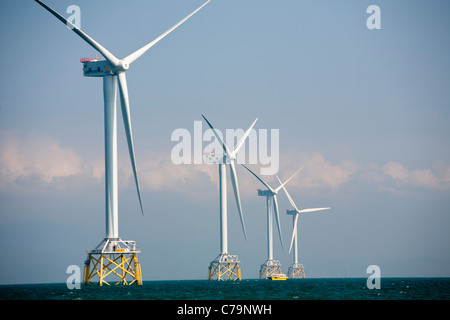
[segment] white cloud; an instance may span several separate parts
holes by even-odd
[[[181,194],[187,198],[201,199],[209,195],[213,192],[215,193],[218,186],[218,175],[217,166],[202,164],[197,165],[191,164],[184,164],[176,165],[171,160],[170,155],[163,156],[161,155],[153,155],[151,160],[141,159],[137,159],[137,172],[141,190],[153,192],[158,191],[163,191],[175,192]],[[127,161],[120,161],[119,172],[119,188],[135,188],[134,179],[129,159],[123,159]]]
[[[186,186],[190,188],[201,188],[200,182],[207,184],[217,184],[218,180],[216,170],[216,166],[203,164],[204,165],[177,165],[173,163],[169,157],[159,156],[157,160],[149,160],[139,165],[139,177],[144,187],[149,190],[158,190],[165,189],[178,190],[185,189]]]
[[[186,164],[175,165],[171,162],[170,155],[166,156],[159,156],[157,160],[144,161],[138,164],[138,173],[142,190],[159,191],[168,191],[181,192],[189,197],[199,198],[218,194],[218,165],[198,164],[200,165]],[[352,176],[357,170],[357,166],[351,161],[343,161],[338,164],[333,164],[325,159],[321,153],[316,152],[308,154],[290,154],[281,165],[282,169],[278,174],[282,180],[286,179],[296,171],[301,165],[306,164],[305,168],[294,178],[288,183],[292,187],[296,186],[313,189],[330,188],[334,189],[351,180]],[[264,186],[240,165],[236,166],[241,197],[246,197],[255,193],[255,189]],[[275,176],[262,176],[262,179],[271,185],[278,186]],[[258,173],[258,165],[248,165],[252,170]],[[131,169],[123,168],[128,171],[129,178],[128,180],[130,184],[132,180]],[[227,171],[227,185],[231,188],[231,182]]]
[[[382,168],[382,173],[393,179],[397,187],[404,186],[410,186],[431,189],[437,189],[442,190],[450,188],[450,166],[449,166],[442,162],[437,162],[430,167],[432,168],[409,170],[404,166],[397,162],[389,162],[384,166]]]
[[[381,166],[373,163],[363,165],[349,159],[334,163],[326,159],[322,153],[318,152],[305,153],[295,152],[290,152],[281,156],[280,170],[277,174],[281,180],[285,180],[304,164],[306,165],[301,172],[289,182],[290,188],[304,188],[313,190],[330,189],[337,189],[346,184],[373,186],[376,190],[381,190],[397,192],[401,190],[406,191],[408,187],[414,187],[430,189],[450,189],[450,166],[438,161],[429,168],[423,169],[409,170],[399,162],[390,161]],[[218,172],[217,165],[176,165],[172,163],[169,156],[165,157],[160,156],[158,160],[144,162],[139,168],[139,175],[143,188],[153,191],[157,190],[180,191],[194,193],[200,190],[212,189],[216,192],[218,184]],[[244,169],[237,168],[241,195],[245,196],[254,192],[255,187],[259,188],[264,186]],[[262,179],[271,185],[278,186],[275,176],[262,176]],[[250,169],[257,173],[258,165],[249,165]],[[229,172],[226,176],[229,182]]]
[[[382,169],[383,173],[395,179],[406,179],[409,177],[409,173],[407,169],[404,166],[397,162],[388,162],[387,164],[382,167]]]
[[[429,168],[411,169],[396,161],[389,161],[383,165],[373,164],[358,164],[349,159],[333,163],[320,152],[306,153],[291,151],[280,155],[280,170],[277,174],[282,180],[286,179],[305,163],[304,169],[289,182],[290,188],[304,188],[313,190],[330,189],[337,189],[346,184],[373,186],[376,190],[405,191],[410,187],[438,190],[450,189],[450,166],[443,162],[437,162]],[[77,184],[99,183],[104,178],[104,159],[87,160],[76,153],[72,148],[63,146],[57,139],[38,133],[21,133],[14,131],[0,131],[0,188],[4,190],[12,190],[19,188],[31,190],[32,186],[40,186],[59,185],[65,178],[78,176]],[[143,191],[166,191],[182,193],[189,197],[200,198],[217,193],[218,185],[218,165],[199,164],[195,165],[176,165],[171,161],[170,154],[151,156],[154,159],[138,159],[138,177]],[[262,187],[259,182],[244,169],[237,166],[238,178],[242,197],[253,193],[255,187]],[[122,155],[123,159],[119,160],[119,188],[135,188],[129,159]],[[269,184],[279,185],[274,176],[262,176]],[[258,166],[254,164],[251,168],[257,170]],[[229,172],[227,178],[229,183]]]
[[[0,188],[9,188],[32,181],[38,181],[45,184],[51,184],[55,179],[77,175],[82,172],[82,160],[72,149],[61,147],[59,143],[56,139],[37,133],[19,134],[21,133],[10,131],[0,131]]]
[[[96,160],[95,160],[90,164],[87,166],[91,169],[89,171],[91,172],[92,176],[93,177],[98,181],[100,181],[104,176],[105,172],[105,168],[104,159],[98,159]]]
[[[290,152],[289,151],[288,156],[284,155],[281,158],[280,167],[281,169],[279,175],[282,181],[291,175],[300,167],[305,163],[305,166],[300,173],[288,183],[292,186],[297,186],[311,189],[326,188],[332,188],[334,189],[351,180],[353,176],[358,170],[358,166],[352,160],[344,160],[337,164],[333,164],[329,161],[319,152],[306,153]]]

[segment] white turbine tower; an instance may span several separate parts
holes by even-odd
[[[210,263],[208,274],[208,280],[241,280],[241,273],[239,265],[239,261],[237,255],[230,255],[228,249],[227,207],[226,165],[229,165],[232,184],[236,202],[245,239],[247,239],[241,204],[239,193],[238,181],[236,175],[235,162],[237,154],[244,143],[247,137],[258,119],[255,120],[239,140],[234,150],[230,151],[220,136],[208,120],[202,114],[202,116],[212,130],[217,140],[224,150],[224,154],[216,156],[208,161],[219,164],[219,183],[220,205],[220,254]]]
[[[84,76],[91,77],[103,77],[104,114],[105,136],[105,170],[106,238],[93,250],[88,251],[89,259],[86,260],[83,283],[89,284],[94,276],[99,275],[99,285],[108,284],[104,279],[107,275],[112,273],[119,276],[119,283],[128,284],[125,278],[128,273],[133,279],[132,283],[142,284],[142,279],[139,263],[136,254],[141,251],[135,247],[135,241],[124,241],[119,238],[118,227],[117,138],[116,98],[118,82],[124,124],[127,142],[141,211],[143,215],[143,208],[137,174],[130,117],[129,98],[125,73],[131,64],[162,39],[178,27],[212,0],[209,0],[154,40],[123,59],[119,59],[97,42],[57,12],[39,0],[34,0],[40,5],[46,9],[102,55],[107,60],[91,59],[82,59]],[[109,255],[109,261],[104,263],[103,257]],[[131,265],[132,261],[135,267],[134,271]],[[125,258],[124,254],[130,255]]]
[[[290,203],[294,209],[292,210],[287,209],[287,214],[293,216],[293,230],[289,252],[291,252],[293,244],[294,246],[293,260],[293,265],[289,268],[288,273],[289,278],[304,278],[305,276],[304,269],[303,265],[298,263],[298,236],[297,227],[299,215],[300,214],[330,209],[330,207],[319,208],[315,208],[303,209],[299,210],[288,192],[283,184],[283,189]],[[277,175],[277,179],[281,182]]]
[[[273,275],[282,274],[280,260],[273,260],[273,211],[275,211],[275,214],[281,245],[283,249],[283,244],[281,228],[279,217],[278,203],[277,199],[277,195],[280,189],[296,175],[303,167],[303,166],[299,169],[288,179],[283,183],[280,180],[280,186],[275,189],[271,187],[262,179],[247,167],[243,165],[246,169],[258,179],[268,190],[258,189],[258,196],[265,196],[267,204],[267,251],[268,259],[261,265],[260,272],[260,278],[267,278]]]

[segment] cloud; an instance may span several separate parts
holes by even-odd
[[[185,164],[177,165],[172,162],[170,156],[160,156],[153,160],[142,161],[138,166],[138,177],[142,190],[151,192],[160,191],[167,191],[182,194],[184,197],[196,200],[200,200],[206,197],[211,196],[217,192],[218,184],[218,173],[217,166],[213,165],[201,164],[197,165],[191,164],[187,165]],[[125,167],[129,177],[128,182],[134,184],[131,169]]]
[[[146,161],[138,165],[138,173],[142,188],[151,191],[161,190],[180,191],[207,190],[217,191],[219,179],[217,165],[203,164],[196,165],[192,164],[185,164],[175,165],[168,156],[159,156],[158,159]],[[291,156],[286,159],[285,165],[278,174],[282,180],[286,179],[296,171],[302,164],[306,164],[303,170],[294,178],[288,183],[292,186],[296,185],[307,188],[336,188],[350,180],[353,174],[357,171],[357,167],[353,162],[348,160],[340,162],[339,164],[333,164],[326,160],[322,154],[318,152]],[[261,187],[259,182],[245,170],[236,165],[241,195],[245,195],[249,192],[254,192],[255,185]],[[275,176],[262,176],[263,179],[270,184],[278,185]],[[258,173],[258,165],[248,165],[252,170]],[[132,179],[132,174],[130,169],[125,168],[128,172],[130,182]],[[229,182],[229,173],[227,173],[227,182]]]
[[[302,188],[314,190],[336,190],[345,185],[359,186],[364,185],[374,189],[392,192],[407,191],[410,187],[437,190],[450,190],[450,165],[440,161],[427,168],[411,169],[396,161],[388,161],[384,164],[359,164],[350,159],[332,162],[319,152],[299,152],[294,150],[280,154],[280,168],[278,175],[282,180],[286,179],[305,163],[303,170],[289,182],[290,188]],[[64,186],[70,177],[75,177],[78,187],[102,182],[104,175],[104,159],[91,159],[87,156],[83,157],[71,148],[64,146],[56,139],[40,133],[22,133],[15,131],[0,131],[0,189],[22,191],[44,186]],[[195,199],[199,199],[218,193],[218,172],[217,165],[203,164],[177,165],[173,163],[169,154],[153,155],[151,159],[138,159],[138,177],[143,191],[165,191],[179,193]],[[119,168],[119,188],[134,188],[134,181],[128,155],[120,155]],[[245,170],[238,165],[237,170],[241,196],[253,194],[255,187],[262,187],[259,182]],[[270,184],[279,185],[274,176],[262,176]],[[257,171],[259,165],[251,165],[251,169]],[[229,172],[227,178],[229,183]]]
[[[393,178],[394,179],[398,179],[400,180],[407,179],[409,175],[408,171],[404,166],[397,162],[390,162],[385,165],[384,165],[382,169],[383,173]]]
[[[38,133],[33,133],[23,134],[11,131],[2,131],[0,134],[0,188],[5,189],[10,189],[17,186],[34,185],[37,183],[49,185],[57,179],[77,175],[82,172],[82,160],[72,149],[61,147],[60,143],[55,139]]]
[[[143,184],[147,189],[152,190],[168,189],[177,190],[184,189],[184,186],[188,186],[191,188],[201,187],[196,183],[201,182],[215,184],[218,182],[215,166],[205,164],[201,165],[177,165],[173,163],[169,157],[159,156],[157,160],[149,160],[141,164],[140,167],[139,177],[141,178]]]
[[[70,184],[72,188],[81,188],[88,185],[104,183],[104,158],[93,159],[88,155],[81,156],[72,148],[63,146],[61,142],[54,138],[44,134],[35,132],[25,133],[17,131],[0,131],[0,189],[4,191],[23,192],[33,192],[47,188],[65,188]],[[152,159],[143,159],[137,163],[139,181],[142,189],[149,191],[163,191],[182,192],[194,197],[216,189],[218,185],[218,179],[217,166],[203,164],[199,165],[174,165],[169,156],[156,156]],[[119,188],[135,188],[133,175],[128,154],[119,154],[118,169]]]
[[[431,189],[444,190],[450,188],[450,167],[443,162],[437,162],[430,167],[432,168],[409,170],[404,166],[397,162],[389,162],[381,168],[381,172],[388,177],[391,178],[397,187],[401,187],[410,186]]]
[[[336,163],[327,160],[323,154],[319,152],[302,153],[293,151],[281,156],[280,170],[277,174],[283,181],[288,178],[305,163],[304,169],[289,182],[290,188],[301,188],[313,190],[336,190],[345,185],[361,186],[365,185],[378,191],[382,190],[390,192],[406,191],[412,187],[436,190],[450,189],[450,166],[442,162],[435,163],[430,168],[410,170],[399,162],[389,161],[382,165],[372,163],[368,164],[359,164],[350,159],[343,160]],[[218,170],[216,165],[199,164],[199,165],[186,164],[174,165],[169,156],[160,155],[157,160],[149,160],[138,165],[139,177],[143,190],[182,192],[190,196],[200,195],[209,192],[217,193],[218,183]],[[241,196],[246,196],[253,193],[255,188],[260,188],[264,186],[238,165],[237,170]],[[274,176],[261,176],[270,185],[278,186],[278,182]],[[249,165],[250,169],[258,173],[259,165]],[[131,170],[127,168],[130,184],[132,180]],[[229,186],[229,173],[227,173],[227,182]]]
[[[138,164],[139,178],[142,190],[179,192],[188,197],[201,198],[207,196],[217,196],[219,179],[217,165],[201,164],[185,164],[175,165],[168,156],[159,156],[157,160],[151,160]],[[287,178],[299,169],[301,165],[306,164],[303,170],[288,183],[291,187],[295,186],[317,190],[325,188],[334,189],[351,180],[352,176],[357,172],[357,166],[352,161],[346,160],[334,165],[318,152],[313,153],[291,154],[283,160],[282,171],[278,172],[279,177],[283,180]],[[241,198],[254,195],[256,189],[264,186],[240,165],[236,165]],[[275,176],[262,176],[262,179],[271,185],[278,186]],[[250,169],[257,173],[260,166],[256,165],[249,165]],[[227,171],[227,186],[231,189],[231,182]],[[129,173],[129,183],[133,180],[131,170],[127,169]]]
[[[282,181],[286,179],[296,171],[300,166],[305,165],[301,172],[288,183],[292,186],[295,186],[312,189],[328,188],[335,189],[339,187],[352,179],[354,175],[358,172],[358,165],[354,162],[350,160],[345,160],[335,164],[325,159],[324,155],[319,152],[304,153],[294,152],[289,152],[287,156],[283,156],[280,166],[283,170],[278,174]]]

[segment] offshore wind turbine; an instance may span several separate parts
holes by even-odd
[[[265,196],[267,205],[267,253],[268,257],[266,261],[261,265],[260,272],[260,278],[267,278],[273,275],[277,275],[282,274],[281,267],[281,263],[277,260],[273,260],[273,214],[275,211],[275,214],[281,245],[283,249],[283,244],[281,228],[279,217],[278,203],[277,196],[279,190],[297,174],[303,167],[303,166],[299,169],[288,179],[283,183],[280,180],[280,186],[274,189],[245,165],[243,165],[246,169],[258,179],[268,190],[258,189],[258,196]]]
[[[297,227],[299,215],[305,213],[326,210],[330,209],[330,207],[319,208],[315,208],[303,209],[299,210],[295,203],[288,192],[283,184],[283,189],[290,203],[294,209],[292,210],[287,209],[287,214],[293,216],[293,230],[289,252],[291,252],[293,244],[294,246],[293,260],[293,265],[289,268],[288,273],[289,278],[304,278],[305,276],[304,269],[303,265],[298,263],[298,236]],[[281,182],[277,175],[277,180]]]
[[[238,153],[252,129],[258,119],[255,120],[239,140],[233,151],[228,148],[220,136],[210,122],[209,122],[203,114],[202,116],[213,132],[217,140],[223,148],[224,154],[213,157],[210,161],[219,165],[219,181],[220,215],[220,254],[210,263],[208,274],[208,280],[241,280],[241,273],[239,265],[239,261],[237,255],[230,255],[228,248],[227,208],[227,199],[226,170],[228,164],[230,168],[230,174],[236,202],[241,224],[245,239],[247,239],[241,203],[240,199],[238,183],[235,166],[235,161]]]
[[[130,158],[141,211],[144,214],[138,178],[137,174],[130,116],[129,97],[125,72],[129,69],[130,65],[157,43],[170,33],[177,28],[212,0],[207,0],[198,8],[151,42],[122,59],[118,59],[113,54],[92,38],[57,12],[41,1],[34,0],[48,11],[97,51],[106,59],[101,61],[97,58],[82,59],[84,77],[103,77],[103,83],[105,140],[105,178],[106,236],[102,242],[93,250],[88,251],[89,258],[85,261],[84,283],[89,284],[94,276],[99,276],[99,286],[106,282],[105,277],[110,274],[116,274],[120,280],[116,283],[129,284],[125,278],[128,273],[132,278],[131,283],[142,284],[142,278],[139,263],[136,254],[140,252],[136,247],[135,241],[124,241],[119,238],[118,227],[118,178],[117,155],[117,116],[116,99],[118,82],[121,103],[122,113]],[[134,263],[134,270],[131,264]],[[108,260],[104,262],[104,258]]]

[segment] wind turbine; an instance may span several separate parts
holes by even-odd
[[[103,255],[121,252],[137,253],[141,251],[135,248],[135,241],[124,241],[119,238],[118,227],[118,195],[117,142],[117,125],[116,108],[117,84],[118,82],[124,124],[130,158],[141,211],[144,215],[138,178],[137,174],[130,116],[129,97],[125,73],[131,64],[157,43],[187,20],[212,0],[208,0],[194,11],[151,42],[122,59],[118,59],[113,54],[92,38],[57,12],[41,1],[34,0],[68,27],[102,55],[107,60],[91,59],[82,59],[84,76],[91,77],[103,77],[104,114],[105,136],[105,170],[106,238],[93,250],[88,251],[89,259],[86,264],[84,281],[87,285],[95,274],[95,267],[100,264],[101,268],[98,272],[100,286],[104,281],[103,276],[110,273],[103,269]],[[134,282],[138,283],[142,282],[140,274],[140,266],[135,255],[128,260],[134,260],[135,264]],[[125,283],[125,276],[129,267],[122,263],[116,266],[124,272],[120,282]],[[88,267],[92,261],[92,254],[100,254],[100,258],[95,261],[92,273]]]
[[[255,120],[239,140],[233,151],[230,151],[210,122],[202,115],[203,118],[212,130],[217,140],[224,150],[224,154],[215,157],[212,162],[219,164],[219,183],[220,205],[220,248],[221,252],[215,260],[211,262],[208,275],[208,280],[211,280],[217,276],[217,280],[241,280],[241,272],[238,264],[239,262],[237,255],[230,255],[228,249],[227,212],[227,198],[226,175],[226,166],[229,165],[230,169],[231,180],[241,224],[245,239],[247,238],[239,193],[238,181],[236,174],[235,164],[236,156],[252,129],[258,119]]]
[[[294,258],[293,265],[289,268],[288,275],[291,278],[303,278],[305,277],[303,265],[298,263],[298,244],[297,227],[299,215],[300,214],[330,209],[330,207],[319,208],[315,208],[303,209],[299,210],[284,185],[283,184],[283,189],[290,203],[294,209],[292,210],[287,209],[287,214],[293,216],[293,230],[289,252],[290,253],[294,244],[294,251],[293,256]],[[277,180],[281,182],[277,175]]]
[[[279,217],[278,203],[277,196],[279,190],[297,174],[303,167],[303,166],[299,169],[288,179],[283,183],[280,180],[280,186],[274,189],[245,165],[243,165],[246,169],[258,179],[268,190],[258,189],[258,196],[265,196],[267,204],[267,238],[268,258],[266,262],[261,265],[260,274],[260,278],[267,278],[274,274],[282,274],[281,269],[281,265],[279,261],[273,259],[273,211],[275,211],[275,214],[281,245],[283,249],[283,244],[281,228]]]

